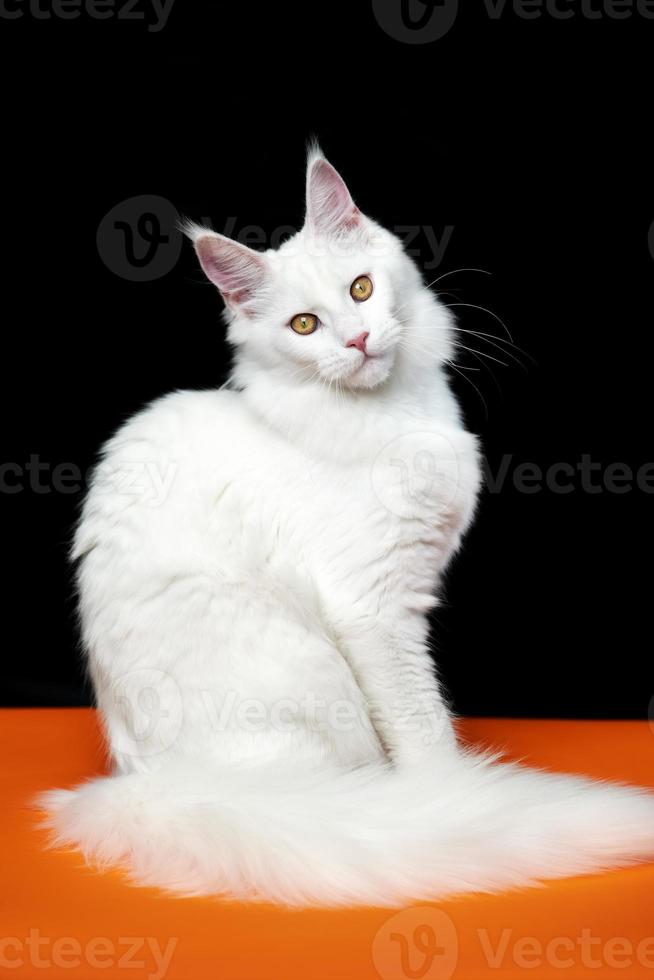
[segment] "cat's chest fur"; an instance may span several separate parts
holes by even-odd
[[[317,446],[298,444],[276,436],[244,414],[236,402],[232,435],[228,446],[219,438],[209,450],[210,538],[221,563],[228,552],[240,562],[245,558],[254,574],[278,577],[289,584],[309,582],[335,607],[363,616],[396,616],[404,611],[423,611],[431,607],[438,576],[472,510],[478,483],[474,441],[464,430],[421,417],[373,426],[373,436],[355,432],[342,448],[330,427],[316,428]]]

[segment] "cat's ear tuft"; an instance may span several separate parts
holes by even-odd
[[[208,278],[220,291],[229,307],[239,307],[246,314],[251,313],[251,304],[256,294],[265,284],[268,277],[268,265],[264,256],[248,247],[207,229],[191,224],[186,224],[184,230],[191,239],[203,270]]]
[[[337,171],[325,158],[317,145],[313,145],[309,151],[306,181],[306,224],[313,233],[320,235],[339,235],[361,228],[362,216],[354,202],[344,181]]]

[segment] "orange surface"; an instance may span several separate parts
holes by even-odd
[[[393,912],[377,909],[301,912],[201,899],[174,899],[152,890],[127,887],[117,871],[101,875],[85,868],[78,854],[43,851],[44,832],[34,829],[35,815],[25,805],[33,794],[45,788],[70,785],[103,769],[103,754],[94,712],[84,709],[0,710],[0,745],[3,786],[2,828],[4,864],[0,911],[0,976],[43,978],[151,978],[155,980],[270,980],[368,980],[431,980],[501,978],[654,977],[654,866],[644,866],[594,877],[570,879],[519,893],[468,898]],[[508,755],[546,766],[654,785],[654,733],[645,722],[534,721],[471,719],[462,723],[462,735],[472,742],[504,747]]]

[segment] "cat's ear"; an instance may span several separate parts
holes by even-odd
[[[318,148],[314,147],[309,152],[306,181],[306,226],[316,235],[338,235],[358,229],[362,226],[362,215],[355,204],[343,179],[335,169],[324,157]]]
[[[229,307],[239,307],[243,313],[250,313],[252,302],[256,294],[266,283],[268,276],[268,264],[264,256],[248,247],[216,233],[197,226],[187,226],[186,230],[192,240],[201,265],[208,278],[220,291]]]

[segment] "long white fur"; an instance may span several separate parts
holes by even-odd
[[[225,295],[228,336],[236,351],[232,383],[226,390],[169,394],[134,417],[107,444],[76,535],[81,618],[89,665],[115,771],[73,790],[51,791],[40,799],[58,844],[74,845],[96,864],[122,865],[134,880],[186,894],[213,894],[296,905],[393,904],[473,890],[492,890],[630,863],[654,854],[654,797],[643,790],[509,765],[460,747],[428,653],[427,620],[443,572],[472,517],[480,482],[476,441],[464,427],[445,372],[453,342],[450,314],[431,293],[395,237],[358,212],[342,180],[315,148],[308,159],[306,228],[276,251],[257,253],[196,226],[189,228],[204,269]],[[322,324],[314,334],[300,337],[287,326],[295,313],[316,313]],[[366,303],[354,303],[348,288],[363,273],[373,279],[374,293]],[[346,342],[367,330],[369,359]],[[167,492],[155,492],[147,477],[160,476]]]

